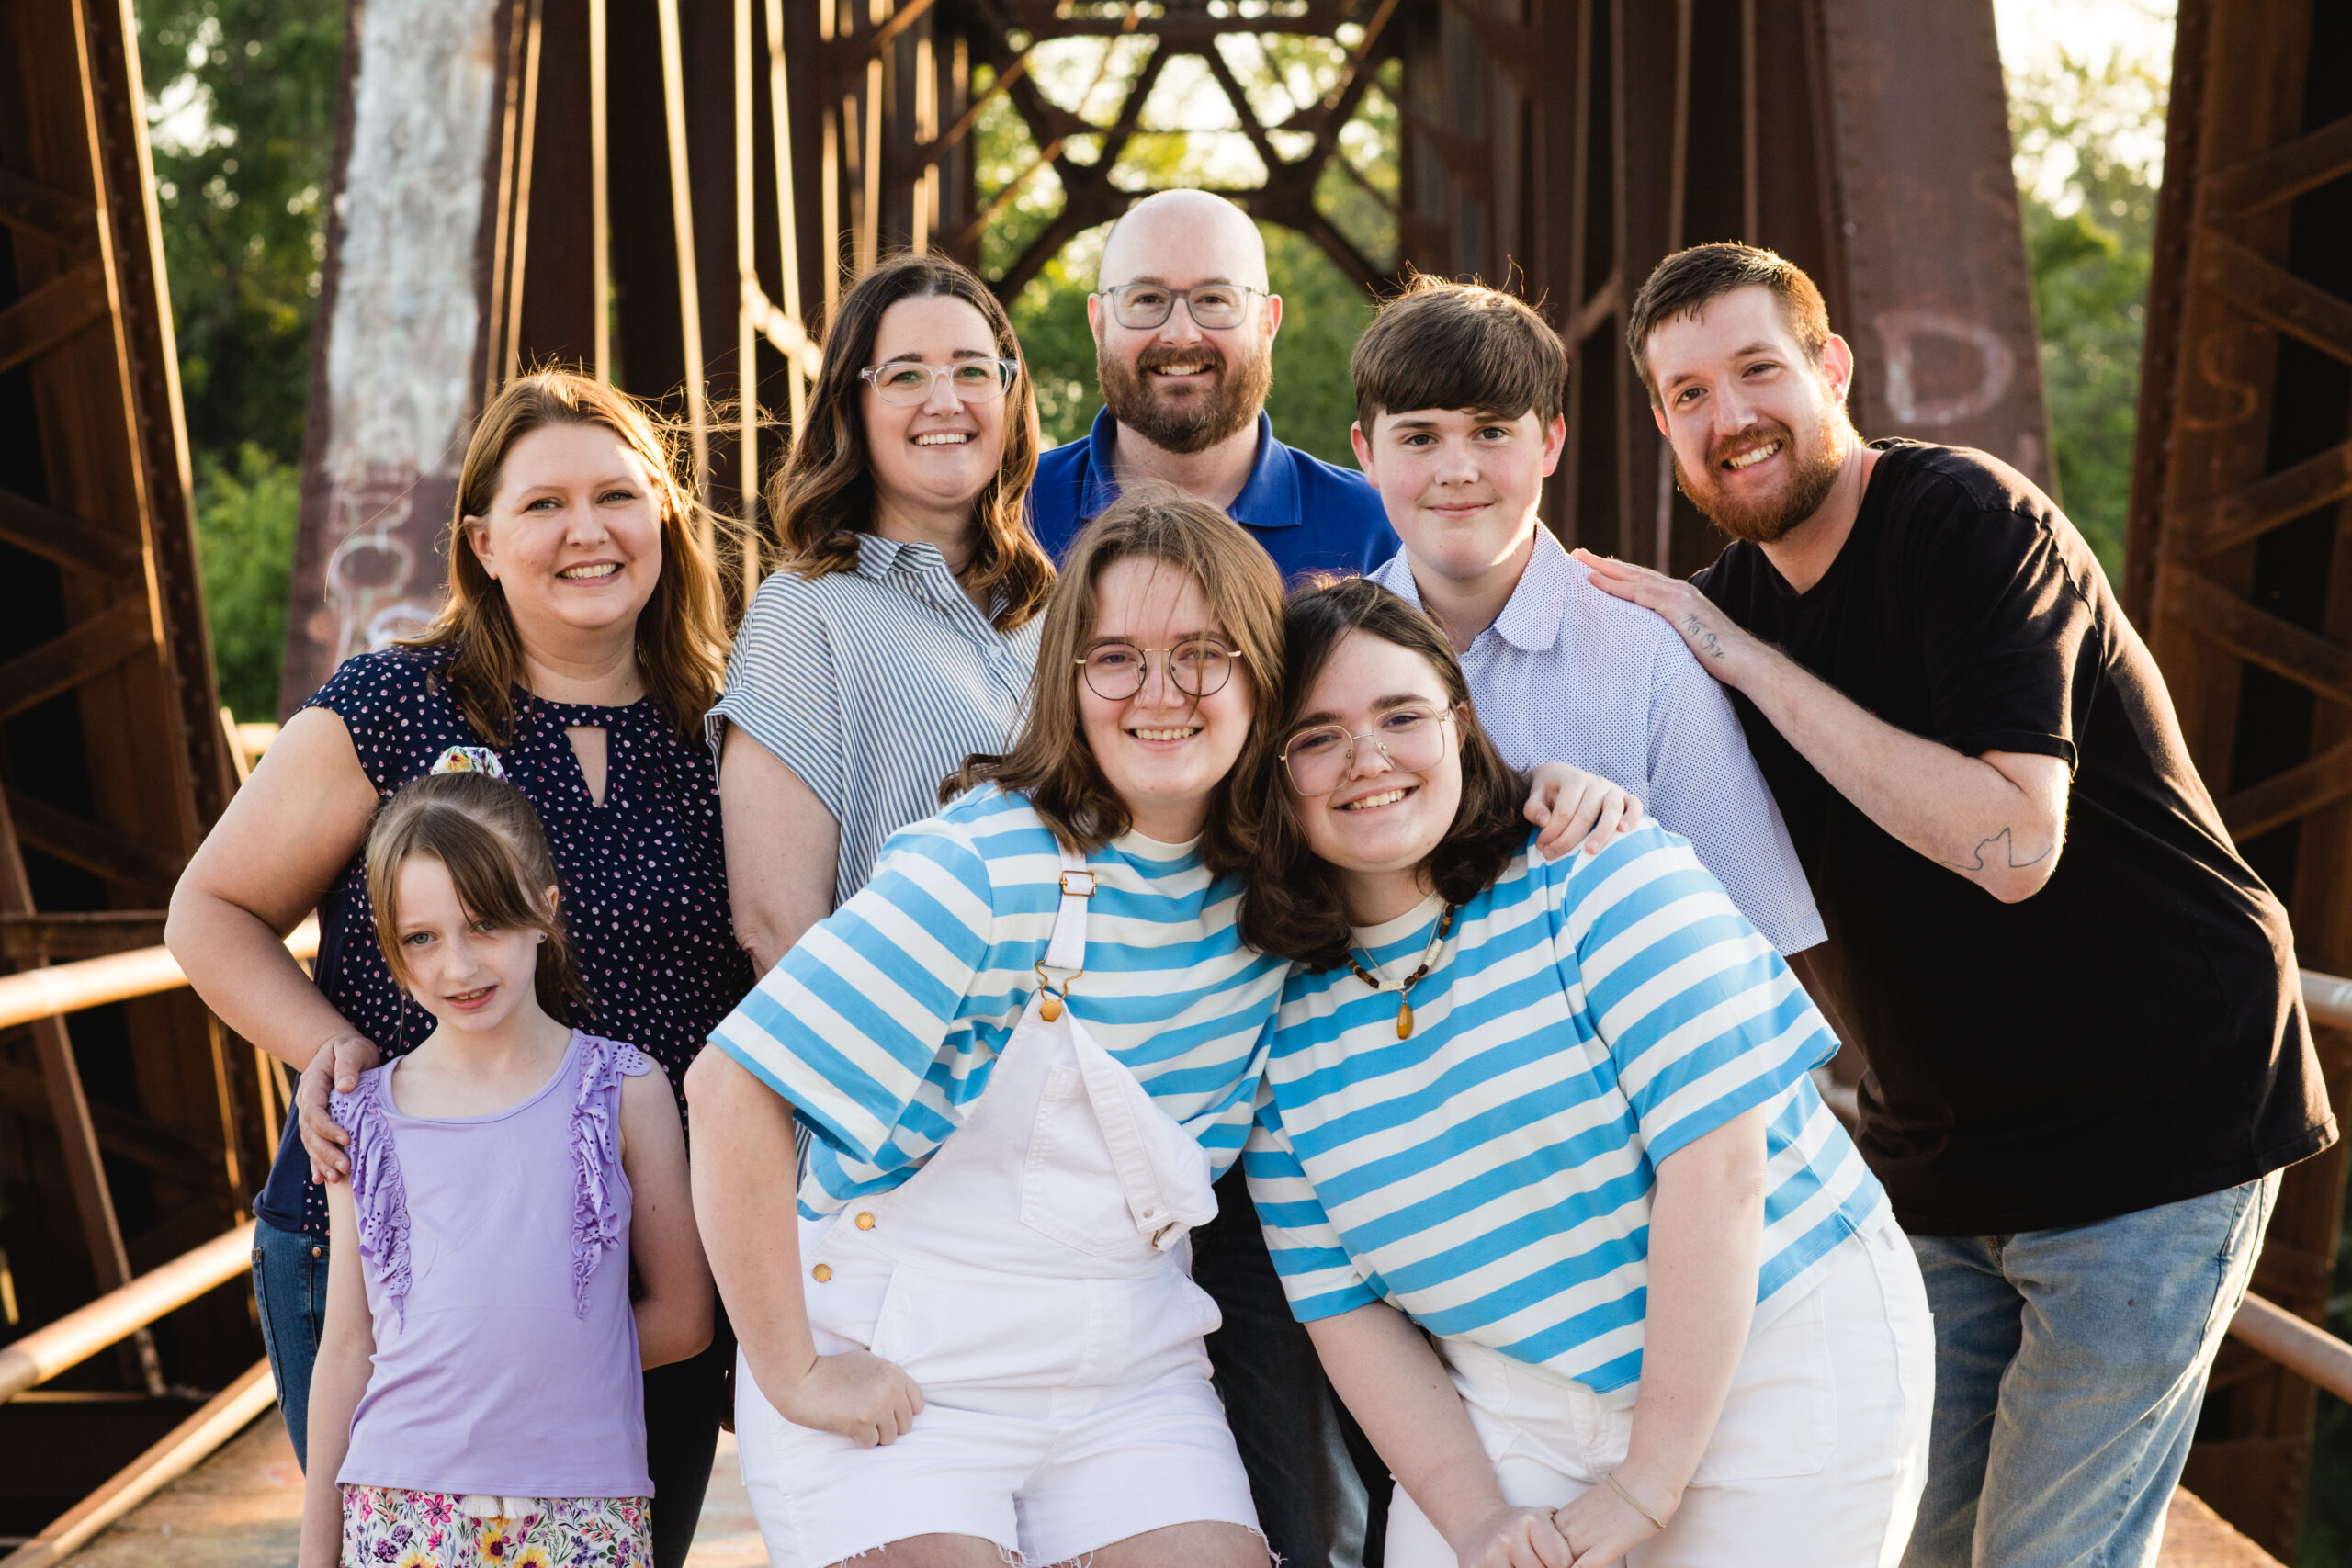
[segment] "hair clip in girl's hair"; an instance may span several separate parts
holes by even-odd
[[[503,763],[495,752],[486,747],[456,745],[445,750],[428,771],[432,773],[480,773],[503,781],[507,777]]]

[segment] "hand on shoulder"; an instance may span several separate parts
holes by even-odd
[[[1572,556],[1590,571],[1593,585],[1616,597],[1648,609],[1668,623],[1710,676],[1736,689],[1753,677],[1770,651],[1702,592],[1696,584],[1624,561],[1598,556],[1580,547]]]
[[[1638,798],[1609,780],[1562,762],[1541,763],[1531,774],[1531,791],[1524,809],[1527,819],[1544,829],[1535,842],[1538,852],[1546,861],[1556,860],[1579,844],[1586,855],[1596,855],[1611,842],[1643,825],[1643,807]]]

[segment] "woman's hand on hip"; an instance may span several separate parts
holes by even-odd
[[[374,1042],[352,1030],[333,1034],[322,1043],[300,1076],[295,1095],[300,1136],[311,1162],[312,1181],[332,1183],[345,1179],[349,1174],[348,1133],[334,1120],[329,1108],[332,1092],[355,1092],[360,1076],[379,1065],[382,1055]]]
[[[1529,820],[1544,829],[1536,846],[1547,861],[1570,853],[1580,839],[1586,853],[1598,853],[1617,836],[1633,831],[1643,823],[1641,801],[1609,780],[1562,762],[1541,763],[1530,775],[1531,790],[1524,812]]]
[[[1625,1501],[1605,1481],[1596,1484],[1552,1516],[1555,1526],[1572,1549],[1572,1568],[1605,1568],[1621,1561],[1627,1552],[1659,1534],[1660,1526]],[[1668,1504],[1658,1517],[1670,1519],[1674,1505]],[[1644,1498],[1645,1506],[1657,1506]]]
[[[1501,1504],[1477,1517],[1452,1543],[1461,1568],[1568,1568],[1577,1559],[1567,1540],[1555,1524],[1550,1510]]]
[[[798,1379],[789,1381],[782,1393],[772,1390],[764,1379],[759,1386],[779,1413],[797,1426],[841,1434],[862,1447],[886,1446],[907,1433],[925,1404],[921,1387],[902,1367],[865,1351],[854,1350],[836,1355],[818,1355]]]

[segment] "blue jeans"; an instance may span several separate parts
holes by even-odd
[[[254,1286],[266,1349],[278,1393],[279,1405],[299,1465],[307,1465],[307,1416],[311,1374],[322,1337],[329,1270],[327,1244],[301,1233],[284,1230],[264,1219],[256,1223],[253,1263]]]
[[[1936,1394],[1928,1483],[1903,1568],[2142,1568],[2154,1562],[2168,1504],[2188,1451],[2212,1359],[2246,1289],[2278,1193],[2277,1173],[2239,1187],[2087,1224],[1987,1237],[1912,1237],[1936,1325]]]
[[[722,1310],[714,1325],[714,1342],[702,1355],[644,1373],[644,1403],[649,1472],[655,1487],[652,1525],[656,1568],[680,1568],[690,1550],[712,1467],[721,1419],[729,1407],[727,1371],[734,1358],[734,1340]],[[280,1409],[299,1463],[307,1465],[307,1416],[311,1381],[323,1332],[330,1258],[328,1244],[261,1220],[256,1224],[253,1275],[266,1348],[279,1393]]]

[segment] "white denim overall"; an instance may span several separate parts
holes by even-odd
[[[905,1438],[873,1450],[785,1421],[739,1363],[738,1426],[744,1476],[773,1562],[782,1568],[819,1568],[892,1541],[935,1532],[989,1539],[1017,1562],[1057,1563],[1146,1530],[1205,1519],[1257,1528],[1245,1475],[1211,1384],[1203,1337],[1221,1321],[1214,1302],[1190,1280],[1188,1230],[1215,1215],[1209,1156],[1061,1002],[1073,988],[1083,995],[1087,908],[1096,880],[1081,857],[1064,850],[1059,910],[1034,994],[969,1115],[915,1175],[897,1188],[800,1225],[804,1291],[819,1354],[865,1348],[904,1368],[922,1387],[927,1405]]]

